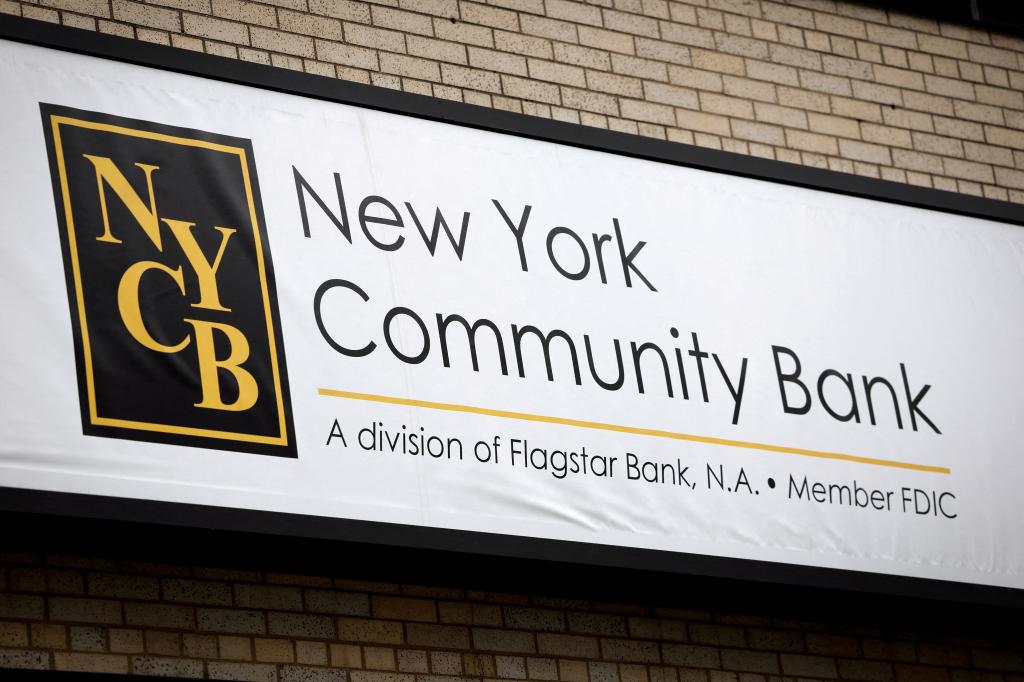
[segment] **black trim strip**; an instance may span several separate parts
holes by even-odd
[[[16,17],[0,16],[0,38],[288,93],[475,128],[678,165],[993,220],[1024,225],[1024,205],[962,195],[608,131],[379,88],[59,26]],[[6,488],[0,488],[0,512],[60,516],[261,534],[403,547],[425,551],[440,551],[669,573],[910,597],[925,600],[1024,608],[1024,590],[843,570],[482,533],[227,508]]]
[[[617,569],[639,569],[653,572],[867,593],[1024,609],[1024,590],[856,571],[693,554],[390,523],[125,498],[0,487],[0,512],[22,513],[136,523],[155,526],[174,526],[259,535],[337,541],[412,549],[585,565]]]

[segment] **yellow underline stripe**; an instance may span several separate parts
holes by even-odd
[[[317,392],[323,396],[465,413],[520,420],[555,424],[676,440],[835,460],[847,461],[871,465],[945,474],[952,473],[948,467],[937,466],[784,446],[713,437],[680,433],[663,430],[612,424],[567,418],[540,415],[456,404],[321,388]]]

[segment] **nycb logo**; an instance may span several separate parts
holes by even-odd
[[[295,451],[274,283],[250,143],[244,140],[42,104],[61,233],[76,346],[83,426],[87,434],[291,456]]]

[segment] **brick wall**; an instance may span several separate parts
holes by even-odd
[[[853,682],[1019,682],[1024,679],[1024,643],[1018,624],[997,637],[978,636],[981,625],[969,619],[951,633],[935,629],[893,630],[880,625],[892,616],[881,610],[870,626],[849,625],[843,613],[825,621],[757,614],[687,610],[656,604],[600,603],[590,599],[541,597],[307,575],[119,561],[95,558],[0,554],[0,668],[11,667],[280,682],[459,682],[491,680],[558,680],[566,682],[778,682],[801,679],[847,680]]]
[[[487,4],[457,0],[264,0],[150,0],[0,0],[3,12],[216,54],[524,113],[991,198],[1024,203],[1024,39],[833,0],[683,0],[597,0],[587,3],[564,0],[492,0]]]

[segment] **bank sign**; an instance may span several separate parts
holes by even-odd
[[[0,487],[206,506],[466,533],[466,538],[505,536],[1024,589],[1021,511],[1024,380],[1024,230],[1009,223],[687,167],[3,41],[0,45],[2,285]]]

